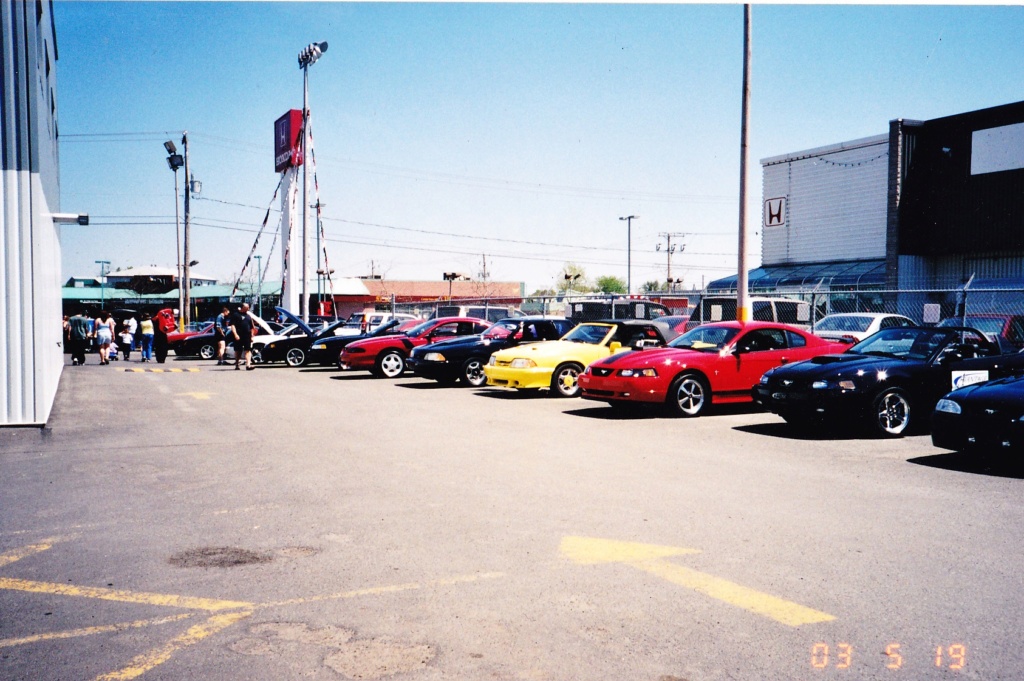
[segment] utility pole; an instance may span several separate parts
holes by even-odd
[[[672,256],[678,246],[680,253],[685,252],[685,244],[679,245],[671,243],[673,238],[681,238],[685,236],[685,233],[673,233],[661,232],[658,237],[663,237],[666,241],[665,249],[667,257],[667,268],[666,281],[670,283],[672,279],[671,266],[671,262]],[[656,251],[661,251],[662,243],[656,244]]]
[[[257,272],[258,270],[257,279],[257,316],[262,317],[262,277],[261,262],[262,256],[258,254],[254,256],[257,261]]]
[[[189,159],[187,131],[184,131],[181,139],[184,149],[184,170],[186,181],[186,189],[184,195],[184,234],[183,249],[184,253],[183,260],[183,280],[178,284],[184,286],[183,307],[181,313],[186,329],[191,320],[191,302],[190,269],[191,265],[190,244],[190,227],[191,223],[190,214],[191,179],[189,167]]]
[[[318,59],[328,46],[326,42],[310,44],[299,53],[298,58],[299,67],[303,70],[303,134],[302,142],[303,158],[303,186],[302,251],[302,290],[300,300],[300,315],[303,322],[308,322],[309,312],[309,237],[308,233],[309,213],[309,172],[310,162],[308,141],[310,137],[309,122],[308,93],[308,67]]]
[[[744,55],[742,76],[741,153],[740,165],[739,206],[738,272],[737,283],[737,320],[743,322],[750,321],[752,316],[748,290],[748,276],[746,255],[747,247],[747,217],[746,213],[747,189],[748,134],[750,115],[749,109],[751,92],[750,83],[751,55],[751,4],[744,4]]]
[[[631,281],[631,220],[640,218],[639,216],[633,215],[623,217],[619,217],[619,221],[627,221],[627,295],[632,294]]]

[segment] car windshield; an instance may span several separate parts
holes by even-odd
[[[951,333],[945,330],[931,329],[897,328],[884,330],[849,348],[847,352],[853,354],[862,354],[903,359],[913,359],[920,360],[927,359],[949,339]]]
[[[990,336],[997,336],[1002,334],[1005,320],[997,317],[976,317],[968,316],[965,324],[963,319],[959,318],[948,318],[942,321],[938,326],[942,327],[965,326],[977,329]]]
[[[703,351],[718,351],[733,340],[739,332],[738,328],[727,326],[720,326],[707,325],[697,327],[668,343],[670,347]]]
[[[824,318],[814,326],[815,333],[822,332],[866,332],[873,320],[872,317],[864,315],[853,315],[849,316],[829,316]]]
[[[578,326],[561,338],[561,340],[586,344],[599,345],[609,334],[613,327],[609,325],[599,324],[587,324],[586,323]]]
[[[519,328],[520,324],[512,321],[503,321],[497,323],[481,335],[486,339],[503,339],[516,332]]]
[[[417,337],[427,333],[433,329],[436,325],[435,320],[429,320],[431,321],[424,322],[405,332],[406,335],[412,337]]]

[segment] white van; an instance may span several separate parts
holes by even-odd
[[[752,321],[771,321],[788,324],[802,328],[811,329],[811,307],[809,303],[798,300],[775,297],[749,297],[752,310]],[[722,321],[736,320],[737,298],[733,296],[709,296],[701,299],[692,314],[686,326],[687,330],[704,323]]]

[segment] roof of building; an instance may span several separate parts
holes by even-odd
[[[524,286],[523,282],[465,281],[400,281],[380,279],[363,279],[362,281],[370,294],[378,298],[388,298],[393,295],[397,298],[414,298],[420,300],[433,300],[448,297],[450,290],[453,297],[467,298],[474,297],[497,297],[501,298],[524,297]]]
[[[177,279],[177,273],[176,268],[152,266],[134,266],[114,271],[107,271],[107,279],[138,277],[165,277],[173,279]],[[198,274],[191,270],[188,277],[193,280],[216,281],[216,277],[209,277]]]
[[[773,289],[781,287],[812,288],[819,285],[822,290],[827,290],[832,287],[876,288],[885,284],[885,259],[881,259],[761,266],[748,272],[748,286],[750,290],[765,289]],[[738,275],[732,275],[711,282],[706,289],[713,292],[736,291]]]

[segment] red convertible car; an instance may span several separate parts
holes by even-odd
[[[735,403],[752,401],[751,389],[766,371],[781,365],[846,350],[850,344],[826,341],[796,327],[770,322],[720,322],[699,326],[675,339],[667,347],[643,349],[614,355],[591,364],[578,378],[583,398],[604,401],[615,407],[638,403],[666,404],[672,415],[691,417],[700,416],[711,403]]]
[[[376,377],[396,378],[405,372],[407,359],[413,348],[453,337],[480,334],[492,326],[491,322],[476,318],[460,317],[442,317],[424,322],[402,334],[390,335],[368,338],[345,345],[340,354],[338,364],[342,370],[368,370]]]

